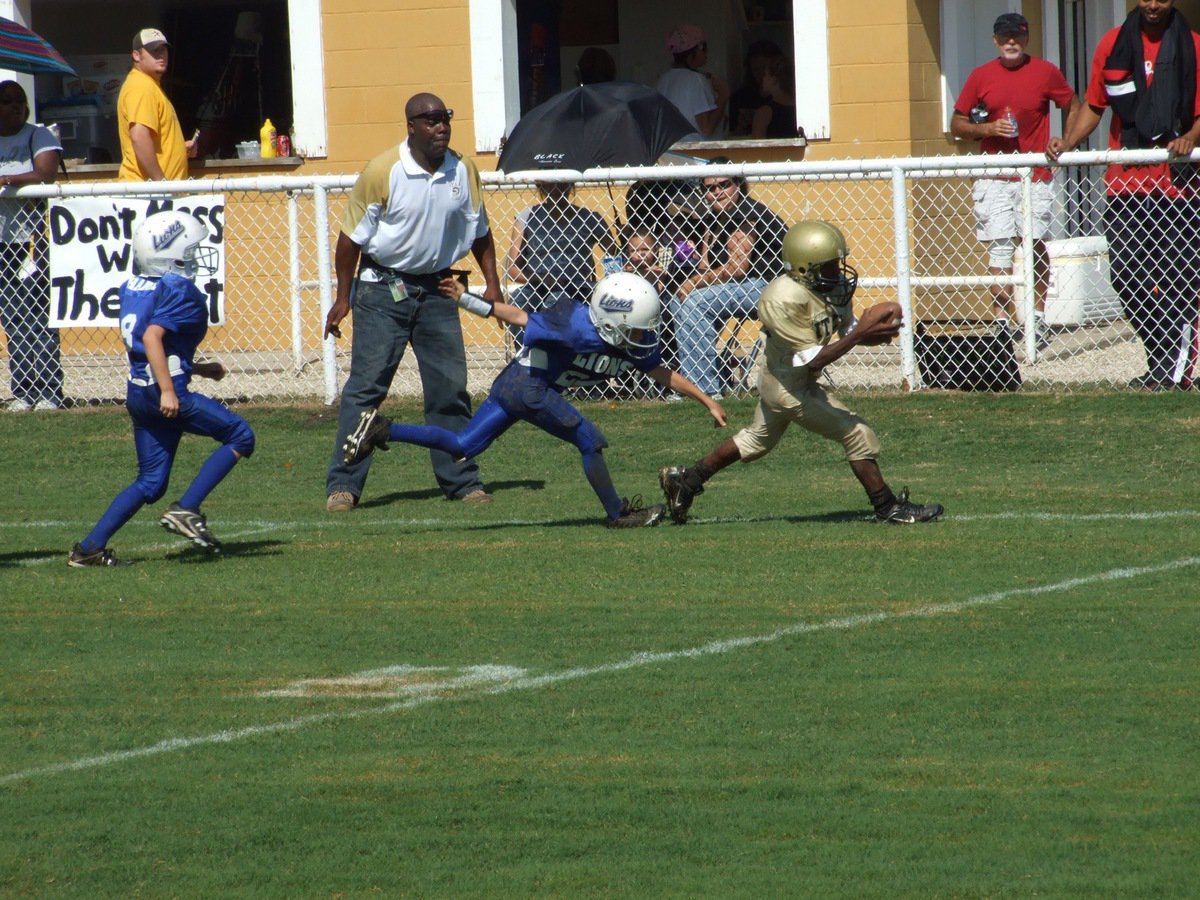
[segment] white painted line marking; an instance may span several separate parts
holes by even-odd
[[[482,681],[479,685],[455,692],[421,693],[378,707],[310,715],[285,721],[191,737],[168,739],[152,745],[33,768],[0,776],[0,785],[13,784],[38,777],[83,770],[209,745],[229,743],[245,739],[294,731],[332,721],[346,721],[414,709],[428,703],[474,697],[500,695],[520,690],[531,690],[559,683],[680,660],[701,658],[779,641],[783,638],[826,631],[847,630],[881,622],[952,614],[1022,596],[1033,596],[1169,572],[1200,565],[1200,557],[1190,557],[1150,566],[1119,568],[1044,585],[993,592],[955,602],[926,605],[899,612],[882,611],[810,623],[801,623],[760,635],[716,641],[685,650],[635,653],[625,659],[599,665],[569,669],[538,675],[524,675],[497,682]]]
[[[446,667],[420,667],[400,665],[337,677],[299,680],[281,688],[259,692],[257,696],[268,697],[310,697],[383,699],[390,697],[415,697],[459,691],[463,689],[513,681],[526,675],[526,669],[506,666],[471,666],[456,670]]]

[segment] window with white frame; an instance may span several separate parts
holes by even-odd
[[[188,136],[200,127],[207,156],[232,157],[235,143],[256,139],[264,118],[270,118],[280,132],[292,132],[297,155],[324,156],[327,151],[324,69],[319,0],[136,0],[0,0],[0,12],[27,24],[53,44],[79,71],[79,79],[40,75],[30,81],[40,118],[47,119],[46,111],[77,99],[79,107],[97,106],[101,129],[116,129],[107,100],[129,69],[132,34],[141,27],[159,27],[173,44],[170,65],[164,84]],[[115,135],[104,133],[103,148],[111,155]],[[293,84],[304,85],[305,90],[293,90]]]
[[[473,96],[477,152],[494,152],[514,126],[532,95],[539,100],[576,85],[575,66],[582,49],[596,45],[615,59],[617,78],[652,85],[671,62],[664,46],[666,32],[682,21],[698,25],[705,31],[709,52],[709,70],[736,88],[744,81],[744,50],[757,39],[769,38],[796,61],[796,82],[806,87],[796,95],[797,119],[809,139],[828,139],[830,114],[826,0],[667,0],[655,4],[626,0],[469,0]],[[803,54],[794,54],[794,46],[804,46]]]

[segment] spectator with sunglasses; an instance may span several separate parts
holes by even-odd
[[[711,396],[720,397],[726,391],[716,342],[727,319],[752,316],[761,291],[781,270],[780,249],[787,227],[779,217],[763,203],[751,198],[743,176],[703,176],[704,201],[708,208],[701,220],[702,240],[699,266],[677,287],[674,320],[680,356],[680,372]],[[716,157],[710,163],[730,163],[728,158]]]
[[[696,25],[682,24],[671,30],[666,36],[666,48],[673,58],[673,65],[659,79],[655,88],[673,103],[695,128],[694,132],[682,137],[680,141],[697,141],[723,138],[725,134],[725,120],[730,93],[728,84],[701,69],[708,62],[707,44],[703,31]]]
[[[325,337],[341,338],[340,324],[354,310],[351,370],[342,392],[337,433],[327,477],[327,511],[348,512],[360,502],[371,457],[349,465],[344,461],[342,448],[364,411],[375,409],[385,400],[397,368],[410,342],[413,347],[423,388],[425,424],[455,431],[462,429],[471,417],[464,343],[457,307],[440,299],[442,279],[450,275],[450,266],[471,252],[486,284],[483,296],[489,303],[502,300],[495,250],[478,171],[470,159],[449,150],[453,112],[432,93],[418,93],[406,103],[407,139],[369,161],[352,189],[334,254],[338,293],[325,322]],[[492,498],[481,485],[475,461],[456,461],[450,454],[435,449],[430,453],[436,480],[447,499],[488,504]]]

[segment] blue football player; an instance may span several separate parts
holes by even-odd
[[[724,409],[687,379],[662,365],[658,339],[661,305],[657,292],[646,280],[632,273],[614,273],[601,279],[587,303],[564,301],[545,311],[532,313],[502,302],[494,304],[467,292],[455,278],[442,279],[439,289],[469,311],[524,328],[524,346],[495,380],[488,395],[464,429],[457,433],[433,426],[396,424],[373,410],[365,411],[344,446],[346,464],[353,464],[377,449],[386,450],[391,440],[440,449],[460,459],[478,455],[517,421],[525,420],[580,449],[585,475],[604,507],[609,527],[622,528],[656,526],[665,513],[664,505],[645,506],[619,498],[601,452],[608,444],[601,431],[560,394],[563,389],[596,385],[636,369],[649,375],[654,381],[704,405],[719,428],[727,424]]]
[[[89,535],[73,547],[67,562],[71,567],[114,566],[127,565],[107,547],[108,540],[147,503],[154,503],[163,497],[180,440],[185,432],[211,437],[220,443],[180,499],[169,506],[160,519],[161,526],[215,553],[221,547],[200,511],[201,503],[242,458],[252,455],[256,438],[245,420],[215,400],[188,389],[193,374],[219,381],[226,373],[220,362],[197,362],[193,357],[208,328],[208,300],[193,282],[197,273],[216,274],[216,249],[200,246],[208,231],[198,219],[179,211],[165,211],[148,216],[136,231],[132,247],[136,273],[120,290],[120,326],[130,365],[125,406],[132,421],[138,465],[138,477],[117,496]]]

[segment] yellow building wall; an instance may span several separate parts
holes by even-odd
[[[367,159],[404,136],[403,106],[411,95],[427,89],[437,94],[455,111],[453,147],[475,157],[482,172],[495,169],[495,154],[474,154],[475,134],[472,102],[468,6],[464,0],[433,4],[426,0],[328,0],[323,4],[328,130],[328,158],[308,161],[301,171],[325,174],[357,171]],[[805,159],[822,159],[908,155],[918,152],[952,152],[940,128],[937,0],[862,0],[853,4],[829,3],[829,28],[832,140],[810,143]],[[796,148],[733,150],[727,154],[738,159],[770,160],[797,158]]]
[[[322,10],[328,130],[328,158],[306,162],[303,173],[332,174],[358,172],[366,161],[406,136],[404,106],[409,97],[424,90],[437,94],[454,112],[452,148],[473,155],[475,140],[472,97],[468,7],[465,0],[324,0]],[[494,170],[494,153],[478,158],[481,170]]]

